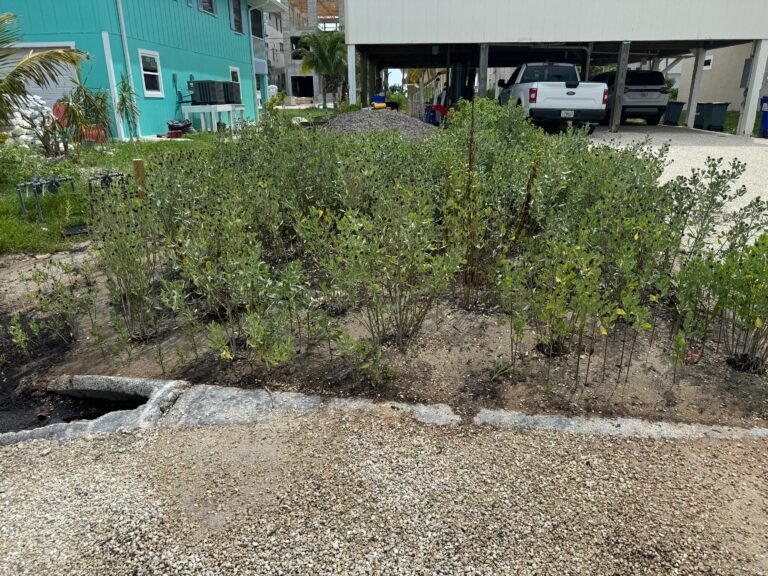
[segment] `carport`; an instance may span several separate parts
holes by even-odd
[[[371,0],[347,0],[345,4],[345,24],[350,84],[350,102],[356,103],[359,78],[361,99],[365,102],[374,89],[378,71],[389,68],[444,68],[449,70],[449,93],[454,101],[467,96],[478,77],[479,96],[485,97],[488,68],[513,67],[525,62],[542,61],[564,61],[579,64],[585,79],[593,65],[617,64],[617,89],[613,106],[612,130],[618,130],[624,82],[629,63],[641,63],[648,69],[663,69],[683,58],[695,58],[695,72],[687,102],[688,110],[696,110],[699,88],[707,50],[746,43],[752,43],[752,63],[745,68],[747,91],[738,129],[738,134],[749,134],[756,118],[760,90],[765,80],[763,75],[768,59],[768,3],[763,0],[741,0],[737,5],[728,0],[647,0],[641,3],[624,0],[540,0],[534,5],[518,0],[431,0],[382,2]],[[692,128],[696,115],[689,112],[687,122]]]

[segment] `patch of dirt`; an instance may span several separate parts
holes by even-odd
[[[243,361],[224,362],[211,352],[204,334],[197,336],[198,357],[179,329],[166,325],[162,337],[135,345],[129,354],[115,352],[119,342],[109,327],[109,307],[105,293],[97,303],[105,340],[100,348],[85,336],[68,347],[39,342],[30,359],[15,355],[8,342],[8,330],[0,329],[5,355],[2,388],[6,404],[20,410],[18,420],[7,420],[6,430],[37,425],[37,413],[48,412],[63,419],[72,416],[51,406],[52,399],[33,390],[61,374],[98,374],[157,378],[162,377],[184,378],[192,382],[251,388],[261,387],[335,396],[363,396],[380,400],[450,404],[456,412],[470,418],[482,408],[501,408],[530,413],[640,417],[648,419],[742,426],[768,426],[768,377],[736,371],[726,365],[726,355],[712,342],[696,353],[697,363],[673,370],[667,336],[669,319],[657,318],[654,343],[645,336],[632,343],[631,337],[605,339],[598,334],[593,343],[587,335],[577,356],[575,345],[568,354],[550,359],[537,350],[534,334],[526,333],[520,348],[523,352],[511,366],[509,325],[501,315],[480,311],[467,311],[446,300],[428,315],[421,334],[404,355],[392,347],[384,349],[382,379],[377,383],[334,346],[330,353],[325,341],[309,345],[302,341],[293,360],[267,371]],[[365,338],[365,329],[351,314],[339,318],[353,338]],[[13,274],[29,273],[36,259],[17,260]],[[22,381],[31,396],[12,395]],[[3,328],[9,322],[9,306],[0,318]],[[0,290],[8,289],[8,276],[0,279]],[[24,307],[22,294],[17,292],[17,306]],[[575,386],[577,366],[580,386]]]

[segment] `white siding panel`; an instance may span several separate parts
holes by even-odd
[[[347,19],[346,26],[347,44],[377,44],[500,43],[543,42],[701,40],[750,40],[767,36],[768,0],[610,0],[426,0],[346,0]]]
[[[28,94],[40,96],[50,108],[59,99],[69,93],[74,87],[74,83],[72,80],[76,75],[76,69],[70,65],[64,73],[60,74],[57,82],[51,83],[47,87],[42,87],[29,83],[27,87]],[[12,65],[20,60],[30,52],[36,52],[42,49],[34,49],[24,48],[17,50],[13,56],[12,55],[7,64]]]

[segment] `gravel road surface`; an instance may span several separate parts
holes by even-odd
[[[508,574],[527,575],[768,575],[768,493],[768,453],[765,441],[627,439],[473,426],[432,427],[419,424],[386,407],[374,413],[309,412],[280,414],[268,424],[187,429],[168,428],[82,439],[61,445],[50,441],[31,441],[0,449],[0,574],[83,574]]]
[[[681,127],[627,125],[617,134],[610,134],[606,128],[599,127],[592,137],[598,142],[612,142],[620,145],[649,139],[651,144],[660,146],[666,143],[670,144],[669,163],[664,174],[665,179],[689,175],[693,168],[704,168],[706,157],[723,158],[726,163],[736,158],[747,164],[746,172],[739,183],[747,187],[748,194],[731,208],[738,209],[754,197],[768,198],[768,139],[760,139],[734,136],[729,134],[691,130]]]

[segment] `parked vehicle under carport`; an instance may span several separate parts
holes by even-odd
[[[628,70],[627,75],[622,107],[621,122],[624,123],[631,118],[645,119],[648,125],[658,125],[667,109],[669,98],[669,90],[662,72],[642,70]],[[605,72],[594,76],[593,81],[606,83],[609,91],[607,110],[603,123],[607,124],[610,120],[616,80],[616,72]]]
[[[503,89],[498,99],[502,105],[512,103],[523,107],[527,116],[535,123],[544,126],[561,126],[572,124],[593,127],[604,118],[607,95],[607,88],[604,83],[593,83],[581,82],[576,66],[568,63],[548,63],[526,63],[518,68],[507,82],[499,81],[499,87]]]

